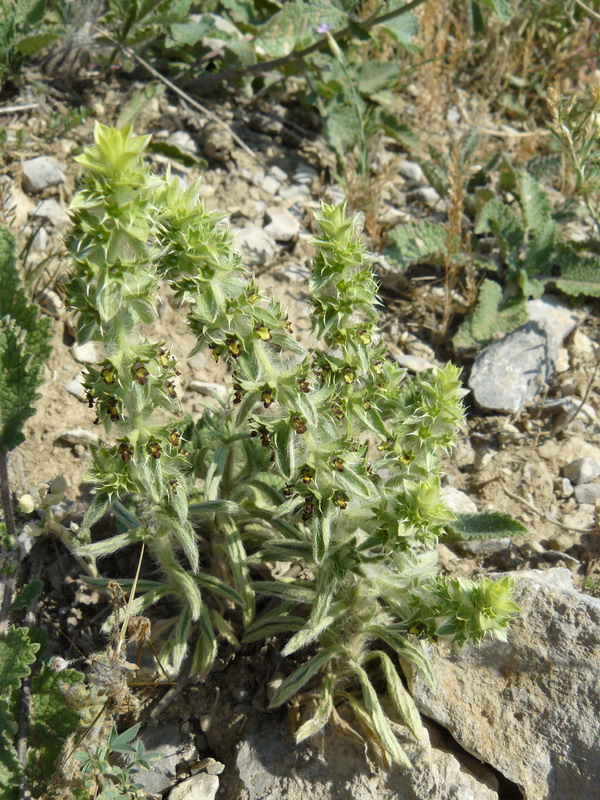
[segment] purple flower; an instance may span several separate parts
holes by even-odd
[[[322,23],[316,29],[317,33],[321,34],[325,34],[332,30],[333,27],[334,26],[328,23]]]

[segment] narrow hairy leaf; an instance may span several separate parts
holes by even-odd
[[[353,670],[359,678],[363,695],[364,705],[374,730],[386,751],[394,762],[410,767],[410,761],[401,747],[387,717],[382,709],[376,692],[371,683],[365,670],[357,664],[353,664]]]
[[[296,732],[295,738],[297,743],[299,743],[319,732],[329,721],[333,707],[333,691],[335,684],[336,678],[334,674],[330,673],[325,678],[322,690],[319,694],[318,699],[317,706],[313,715],[310,719],[303,723]]]
[[[312,657],[293,672],[281,685],[275,692],[269,704],[269,708],[274,708],[282,704],[299,691],[309,682],[311,678],[319,672],[325,665],[339,654],[340,650],[338,646],[332,646],[324,649]]]
[[[423,736],[424,730],[419,712],[412,698],[404,686],[390,657],[382,651],[377,652],[386,681],[389,696],[400,715],[402,720],[411,731],[418,740]]]

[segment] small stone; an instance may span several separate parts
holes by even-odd
[[[541,385],[550,383],[554,374],[558,348],[556,340],[546,327],[534,322],[528,322],[495,343],[483,349],[474,362],[469,380],[469,386],[478,405],[485,409],[509,413],[516,413],[527,403],[531,402],[541,390]]]
[[[242,253],[246,262],[250,266],[254,266],[263,265],[271,260],[275,253],[276,248],[275,241],[260,226],[250,223],[234,232],[234,237],[235,245]]]
[[[301,202],[310,194],[310,190],[307,186],[294,184],[280,190],[279,197],[288,201],[290,205],[297,202]]]
[[[470,497],[465,493],[452,486],[444,486],[441,490],[441,496],[447,508],[455,514],[472,513],[477,513],[478,510],[476,505]]]
[[[226,766],[220,762],[212,760],[212,763],[208,764],[205,769],[208,774],[213,775],[217,775],[222,774]]]
[[[59,229],[65,226],[69,221],[69,216],[57,201],[53,197],[45,200],[41,201],[33,213],[33,217],[37,219],[48,219],[55,227]]]
[[[597,501],[600,501],[600,484],[582,484],[575,487],[574,492],[577,502],[582,505],[595,505]]]
[[[414,193],[417,198],[433,209],[442,207],[443,203],[441,197],[433,187],[427,186],[416,189]]]
[[[566,465],[563,469],[563,475],[576,485],[583,484],[590,482],[600,474],[600,462],[594,458],[584,457],[575,460]]]
[[[85,429],[77,428],[66,431],[59,436],[57,441],[71,446],[80,445],[87,446],[99,444],[100,440],[99,436],[95,433]]]
[[[406,160],[407,161],[401,161],[397,168],[400,175],[407,180],[415,184],[422,185],[428,184],[422,169],[418,163]]]
[[[221,162],[226,163],[232,159],[234,150],[234,142],[231,130],[225,125],[212,121],[208,121],[204,126],[202,130],[202,137],[203,151],[206,156]]]
[[[64,183],[66,179],[57,162],[54,158],[47,156],[40,156],[35,158],[27,160],[22,166],[22,183],[25,190],[31,192],[39,192],[49,187]]]
[[[44,311],[55,317],[59,317],[64,309],[64,304],[59,294],[53,290],[48,288],[43,288],[36,296],[36,301]]]
[[[205,773],[201,773],[186,780],[174,787],[169,794],[169,800],[214,800],[219,788],[219,780],[217,776]]]
[[[575,311],[572,307],[553,296],[545,296],[527,302],[528,319],[550,328],[560,345],[576,327],[582,317],[581,312]]]
[[[556,373],[563,373],[568,372],[570,368],[570,364],[569,353],[567,348],[561,347],[558,351],[558,355],[556,365]]]
[[[270,175],[266,175],[263,179],[260,184],[260,188],[264,191],[272,195],[276,195],[280,188],[281,184],[278,180]]]
[[[216,397],[223,399],[227,398],[228,391],[226,387],[215,382],[196,380],[189,381],[188,388],[191,391],[201,394],[207,397]]]
[[[245,687],[241,686],[236,686],[232,691],[232,696],[236,702],[242,702],[248,699],[248,691]]]
[[[309,187],[316,178],[318,178],[318,172],[310,166],[301,163],[296,169],[293,175],[293,179],[295,183]]]
[[[569,479],[565,477],[561,477],[554,481],[554,488],[556,495],[560,498],[567,499],[573,495],[574,491],[573,485]]]
[[[581,357],[589,357],[594,355],[597,349],[597,344],[591,339],[580,331],[576,330],[572,339],[572,348],[575,354]]]
[[[580,399],[571,395],[567,395],[562,397],[547,399],[541,405],[542,410],[559,415],[559,425],[572,424],[579,421],[585,426],[594,425],[597,421],[596,413],[593,407],[588,404],[582,403]]]
[[[76,361],[80,363],[98,364],[104,358],[104,352],[102,344],[96,341],[90,341],[83,344],[73,346],[71,350],[71,354]]]
[[[270,167],[269,168],[267,174],[271,176],[276,180],[281,183],[287,181],[288,177],[287,173],[282,169],[275,165]]]
[[[64,383],[64,388],[72,395],[81,400],[86,400],[86,391],[84,387],[84,378],[82,373],[80,373],[74,378]]]
[[[487,558],[509,548],[511,544],[511,540],[508,536],[504,538],[476,539],[462,540],[456,543],[456,547],[464,554],[480,558]]]
[[[276,241],[285,242],[289,242],[296,238],[300,229],[300,223],[297,217],[285,209],[274,207],[269,207],[266,212],[266,216],[269,221],[263,230]]]
[[[176,776],[176,769],[179,762],[182,742],[179,724],[170,723],[153,728],[147,726],[139,735],[137,741],[141,741],[147,751],[159,752],[162,757],[152,762],[149,769],[143,769],[135,775],[136,782],[141,782],[146,793],[160,793],[171,786]]]
[[[186,152],[193,154],[197,154],[197,145],[194,139],[187,131],[179,130],[180,131],[175,131],[168,136],[167,143],[175,146]]]
[[[394,360],[401,366],[413,373],[419,373],[426,370],[434,368],[436,365],[427,359],[418,356],[412,355],[398,351],[394,351],[393,356]]]

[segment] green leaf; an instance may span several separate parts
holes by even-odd
[[[584,257],[572,252],[562,251],[558,258],[561,267],[560,278],[555,280],[556,287],[570,296],[579,296],[600,297],[600,257]]]
[[[480,4],[490,8],[495,14],[500,22],[507,23],[513,18],[513,12],[509,0],[475,0]]]
[[[165,89],[165,85],[159,81],[150,81],[129,100],[125,104],[120,111],[116,126],[118,128],[123,128],[133,124],[138,117],[151,100],[163,96]]]
[[[393,731],[389,721],[382,708],[376,693],[365,670],[357,664],[353,664],[352,666],[360,681],[363,695],[364,705],[374,730],[386,751],[395,762],[410,767],[410,762],[400,745]]]
[[[66,669],[59,672],[44,664],[39,674],[33,677],[31,685],[32,704],[28,735],[28,757],[27,762],[28,774],[34,787],[42,794],[47,787],[49,779],[55,774],[56,767],[67,738],[79,728],[80,722],[79,715],[67,706],[62,687],[73,686],[82,683],[84,675],[76,670]]]
[[[521,172],[519,176],[518,185],[519,199],[521,206],[526,229],[538,235],[547,229],[552,222],[551,215],[551,204],[547,194],[532,177],[526,172]]]
[[[335,675],[330,673],[326,676],[322,690],[321,690],[315,711],[312,717],[300,726],[296,733],[295,737],[296,743],[300,743],[306,739],[318,733],[328,722],[333,708],[333,690],[336,678]]]
[[[3,800],[12,800],[17,797],[16,793],[16,787],[22,784],[22,767],[20,763],[14,742],[18,727],[10,708],[8,700],[0,697],[0,789],[9,790],[0,793]]]
[[[380,27],[393,37],[395,41],[409,51],[415,51],[416,49],[413,42],[414,38],[419,32],[419,21],[417,17],[411,13],[405,13],[380,24]]]
[[[30,608],[33,602],[39,595],[43,587],[43,583],[40,579],[35,579],[24,586],[17,595],[11,606],[11,611],[24,610]]]
[[[424,730],[419,712],[412,698],[404,686],[390,657],[385,653],[381,651],[376,651],[380,661],[386,680],[389,696],[400,715],[402,720],[412,732],[415,738],[419,739],[423,736]]]
[[[21,680],[31,673],[30,666],[35,660],[35,655],[41,645],[30,641],[30,629],[10,626],[6,632],[0,636],[0,693],[5,694],[7,689],[20,687]]]
[[[35,33],[24,36],[16,43],[16,49],[25,55],[31,56],[36,54],[48,45],[59,39],[59,33],[55,31],[47,31],[45,32]]]
[[[400,73],[399,67],[396,63],[372,61],[367,61],[359,66],[356,72],[356,78],[359,90],[362,94],[369,95],[377,92],[381,89],[398,80]]]
[[[514,298],[504,305],[502,288],[497,282],[487,279],[481,285],[476,307],[469,317],[462,323],[453,339],[456,348],[477,348],[487,345],[499,334],[507,334],[528,320],[527,304],[523,297]]]
[[[169,159],[178,161],[184,165],[190,167],[197,167],[206,168],[208,164],[205,159],[197,156],[189,151],[183,149],[176,145],[163,141],[151,140],[147,147],[147,152],[158,154],[168,157]]]
[[[483,511],[485,512],[457,514],[457,518],[446,525],[447,534],[442,538],[446,541],[458,541],[468,539],[499,538],[520,536],[528,532],[524,525],[507,513],[498,511]]]
[[[289,676],[285,680],[275,692],[269,704],[269,708],[274,708],[284,703],[310,681],[311,678],[315,675],[330,661],[340,653],[340,648],[337,646],[331,646],[324,649],[312,657],[298,668]]]
[[[409,223],[395,227],[389,233],[390,244],[385,248],[385,254],[393,265],[403,270],[414,264],[436,262],[441,259],[446,251],[448,236],[445,228],[441,225],[425,221],[417,223]]]

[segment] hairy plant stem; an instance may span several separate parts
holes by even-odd
[[[2,554],[1,566],[5,573],[3,584],[2,601],[0,607],[0,634],[5,633],[8,626],[9,612],[13,597],[16,581],[16,553],[10,550]],[[0,493],[7,535],[12,542],[16,539],[16,531],[12,506],[8,469],[8,452],[0,449]]]

